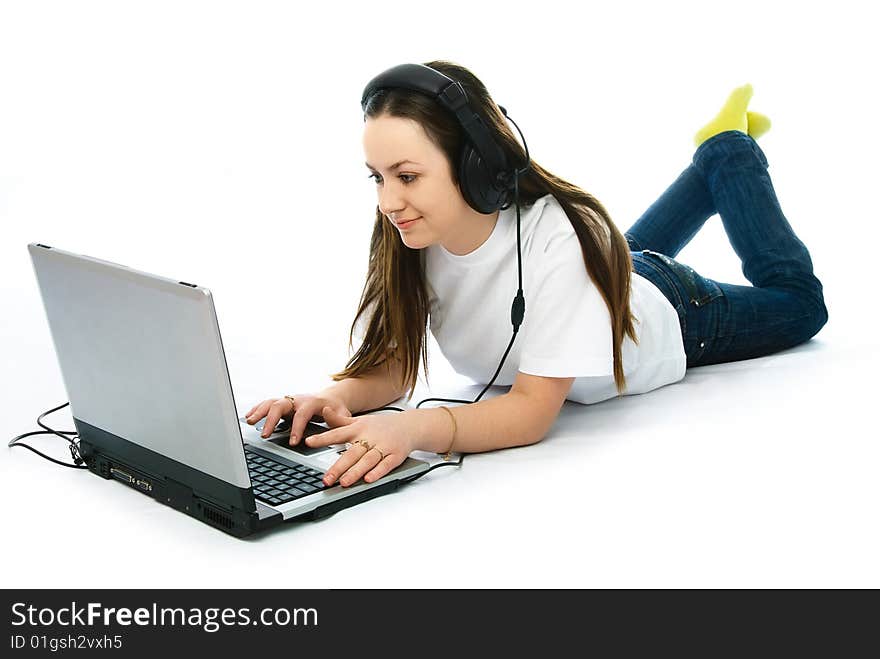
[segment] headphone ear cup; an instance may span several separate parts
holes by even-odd
[[[498,188],[494,178],[483,160],[472,146],[467,143],[463,150],[459,168],[459,181],[462,194],[467,203],[479,213],[488,214],[498,210],[506,201],[508,194],[506,190]]]

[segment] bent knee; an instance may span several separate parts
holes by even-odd
[[[804,319],[804,330],[806,335],[803,340],[808,340],[816,335],[826,325],[829,316],[828,311],[823,299],[821,298],[810,303],[810,314]]]

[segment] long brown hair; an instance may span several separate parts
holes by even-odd
[[[367,277],[349,338],[350,350],[359,320],[364,314],[366,328],[362,343],[342,371],[331,375],[334,381],[361,376],[393,357],[401,362],[407,400],[411,399],[417,382],[420,354],[426,379],[428,375],[426,334],[428,326],[429,306],[420,252],[405,245],[398,232],[377,205],[370,247]],[[623,393],[626,386],[622,361],[621,346],[625,334],[637,341],[629,304],[632,262],[628,244],[604,207],[594,196],[545,170],[532,159],[530,168],[519,179],[520,207],[527,207],[546,194],[552,194],[563,208],[579,239],[587,272],[599,289],[610,312],[612,327],[614,375],[618,393]],[[368,99],[363,120],[384,115],[411,119],[421,124],[428,136],[447,155],[454,184],[459,185],[457,167],[465,137],[456,119],[434,99],[424,94],[404,89],[381,89]],[[481,118],[511,163],[525,163],[525,152],[483,83],[467,69],[449,61],[440,60],[424,63],[463,85],[471,107]]]

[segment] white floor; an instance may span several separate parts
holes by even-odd
[[[830,327],[801,347],[765,358],[689,370],[684,380],[656,391],[588,406],[567,402],[549,437],[535,446],[469,455],[461,469],[440,469],[393,494],[341,512],[320,522],[284,526],[256,539],[236,540],[116,483],[52,465],[23,450],[7,450],[0,460],[0,480],[8,507],[1,579],[6,586],[118,586],[122,573],[127,587],[213,586],[253,584],[251,565],[273,566],[273,587],[706,587],[859,587],[880,585],[877,504],[879,500],[877,433],[867,429],[874,396],[867,390],[846,391],[852,377],[865,363],[854,345],[833,339]],[[414,402],[426,396],[473,397],[481,390],[447,371],[435,358],[430,394],[421,383]],[[3,418],[4,437],[31,428],[21,410]],[[63,394],[30,401],[27,410],[41,412],[65,400]],[[62,458],[61,440],[37,438],[35,443]],[[70,428],[68,407],[47,423],[54,428]],[[241,411],[251,404],[238,398]]]

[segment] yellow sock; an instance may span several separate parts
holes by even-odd
[[[748,127],[748,134],[755,139],[756,139],[770,130],[771,124],[770,118],[757,112],[747,111]]]
[[[747,107],[753,93],[752,85],[748,83],[731,91],[726,102],[715,118],[700,129],[694,136],[694,144],[698,146],[708,139],[722,132],[732,130],[738,130],[744,133],[748,133]]]

